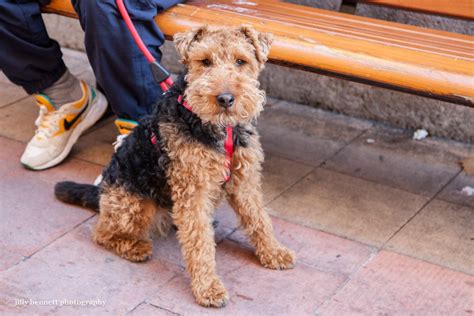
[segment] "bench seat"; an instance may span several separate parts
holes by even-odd
[[[157,16],[156,21],[167,37],[171,38],[174,34],[202,24],[217,25],[230,25],[251,24],[260,31],[273,33],[276,37],[269,56],[271,62],[319,73],[398,90],[464,105],[474,106],[474,37],[470,36],[405,25],[318,9],[271,0],[223,0],[213,1],[195,0],[177,6]],[[53,0],[50,5],[43,8],[45,12],[56,13],[72,17],[77,17],[69,1],[65,0]]]

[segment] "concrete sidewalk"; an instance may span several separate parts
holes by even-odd
[[[33,134],[37,110],[32,99],[0,75],[0,292],[0,313],[41,314],[99,314],[174,315],[339,315],[360,314],[469,315],[474,313],[474,198],[463,195],[460,190],[466,186],[474,187],[474,177],[464,174],[457,163],[461,158],[474,155],[474,145],[430,138],[415,142],[411,138],[413,131],[396,129],[370,121],[361,120],[272,99],[267,107],[259,124],[266,156],[264,167],[264,195],[278,238],[297,253],[297,266],[291,271],[271,271],[260,266],[245,238],[239,230],[232,210],[224,203],[216,213],[220,222],[216,232],[218,271],[230,293],[230,304],[223,309],[205,309],[194,303],[174,232],[165,240],[156,240],[153,258],[148,263],[136,264],[123,260],[93,243],[91,239],[91,228],[97,218],[93,212],[60,203],[53,196],[54,183],[66,179],[91,183],[109,160],[117,132],[110,117],[96,126],[82,137],[67,160],[58,167],[42,172],[25,171],[18,163],[25,144]],[[65,49],[65,59],[72,72],[91,83],[94,79],[84,54]],[[95,300],[96,306],[82,306],[84,300]]]

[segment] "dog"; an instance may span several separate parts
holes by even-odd
[[[256,127],[256,121],[265,104],[265,92],[259,89],[258,75],[266,62],[272,40],[271,35],[257,32],[252,26],[243,25],[236,28],[202,26],[174,36],[175,45],[181,60],[187,70],[156,106],[152,114],[142,119],[118,149],[102,173],[103,179],[99,187],[71,182],[59,182],[54,189],[59,200],[99,211],[98,221],[93,231],[94,241],[124,258],[136,262],[144,261],[152,255],[150,231],[153,227],[163,236],[169,231],[170,221],[177,227],[177,236],[191,281],[191,288],[198,304],[209,307],[223,307],[228,300],[228,293],[216,273],[214,232],[212,224],[214,208],[225,197],[232,206],[262,265],[272,269],[288,269],[294,266],[295,258],[293,252],[280,244],[274,236],[270,218],[264,208],[261,189],[261,173],[264,156]]]

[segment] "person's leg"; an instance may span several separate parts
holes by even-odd
[[[100,119],[107,107],[105,97],[86,84],[81,82],[68,71],[62,59],[62,55],[58,43],[50,39],[42,19],[38,0],[1,0],[0,5],[0,68],[12,82],[22,86],[30,94],[35,94],[36,102],[40,109],[40,114],[35,123],[38,127],[34,135],[27,145],[20,162],[29,169],[40,170],[48,168],[60,163],[69,153],[72,147],[82,133]]]
[[[135,44],[116,6],[115,0],[88,1],[80,0],[72,0],[74,7],[80,18],[81,24],[85,32],[85,42],[86,50],[98,83],[105,93],[114,113],[119,117],[135,120],[150,112],[153,105],[161,96],[162,92],[158,84],[154,82],[152,73],[147,61]],[[157,12],[180,1],[165,1],[165,6],[160,6],[156,0],[125,0],[125,4],[137,30],[153,55],[160,61],[161,53],[159,48],[164,42],[164,37],[153,19]]]
[[[15,1],[11,0],[0,1],[0,68],[12,82],[21,86],[30,94],[37,93],[52,86],[66,71],[66,67],[62,59],[62,55],[58,43],[48,37],[41,15],[39,2],[30,0]]]
[[[12,82],[23,87],[28,94],[44,92],[55,104],[59,105],[71,102],[80,98],[82,94],[79,80],[70,74],[63,61],[61,51],[57,42],[49,38],[41,16],[39,2],[34,0],[24,0],[20,1],[0,1],[0,49],[0,68]]]

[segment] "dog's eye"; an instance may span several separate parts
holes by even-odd
[[[208,67],[211,65],[211,61],[208,59],[203,59],[202,61],[201,59],[201,64],[202,62],[203,66]]]
[[[237,67],[238,66],[242,66],[242,65],[246,64],[246,61],[245,61],[241,59],[237,59],[236,62]]]

